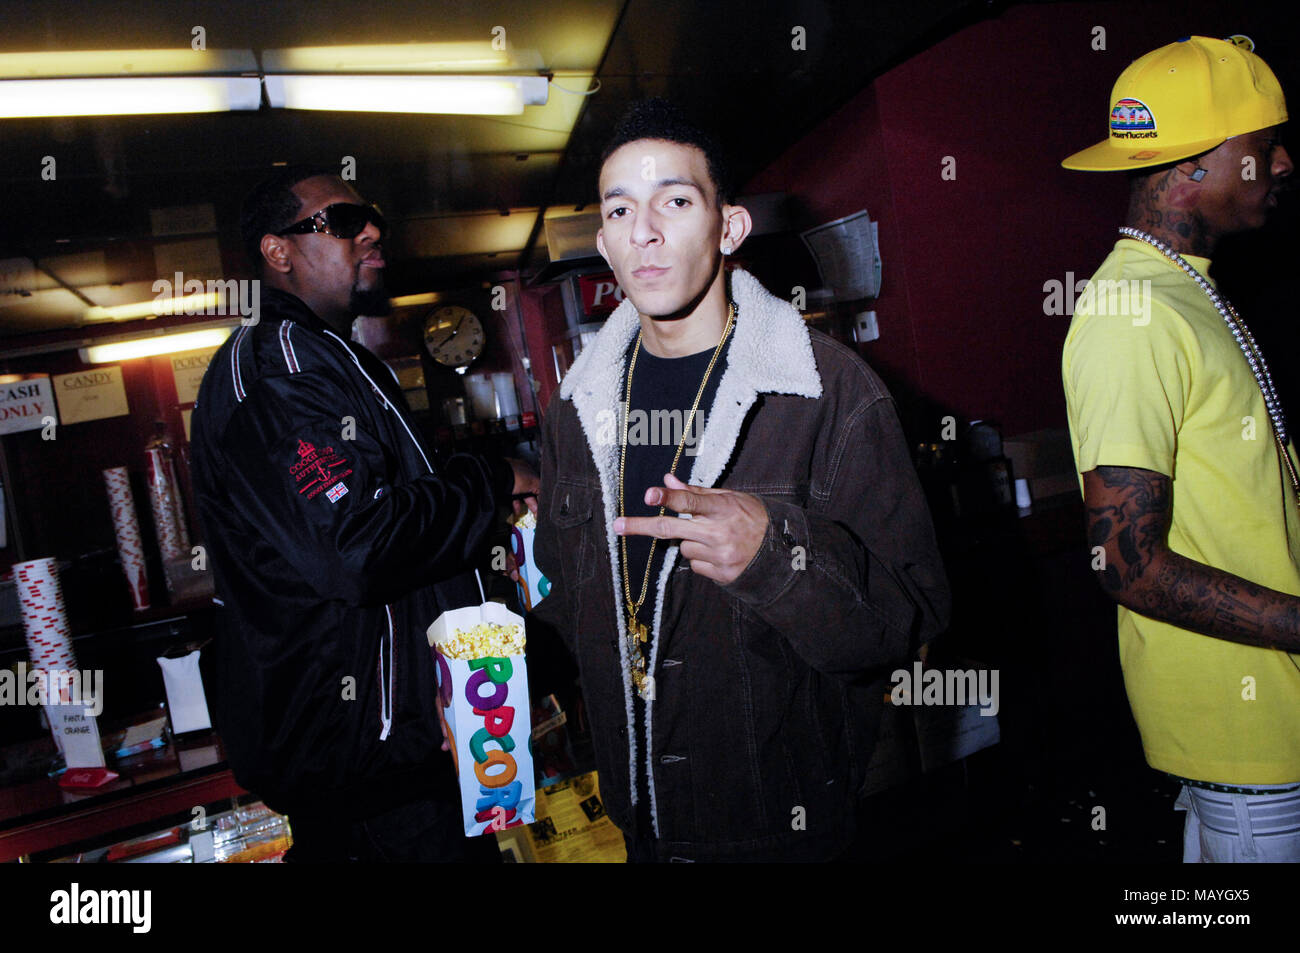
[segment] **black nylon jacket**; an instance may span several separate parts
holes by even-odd
[[[508,498],[514,482],[508,464],[458,454],[440,463],[415,435],[403,397],[387,367],[359,345],[343,341],[293,295],[262,288],[259,322],[238,329],[214,355],[206,372],[192,419],[192,477],[219,598],[214,717],[236,779],[278,811],[366,816],[419,797],[456,795],[450,756],[440,751],[441,735],[435,709],[436,673],[424,630],[442,610],[481,602],[470,567],[489,538],[497,502]]]

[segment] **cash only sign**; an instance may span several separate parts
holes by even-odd
[[[57,422],[55,398],[49,375],[7,375],[0,378],[0,434],[9,434],[38,429]]]

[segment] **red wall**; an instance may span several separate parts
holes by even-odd
[[[1216,10],[1207,4],[1145,4],[1138,23],[1130,3],[1020,5],[947,38],[883,75],[744,186],[744,193],[787,191],[808,205],[816,224],[866,208],[878,222],[883,270],[882,291],[876,306],[882,338],[862,348],[866,359],[890,379],[902,381],[948,413],[997,421],[1006,435],[1066,424],[1058,361],[1070,316],[1044,314],[1044,282],[1091,275],[1114,241],[1128,201],[1123,175],[1070,172],[1059,167],[1061,158],[1105,137],[1111,85],[1131,59],[1188,33],[1217,36],[1250,31],[1249,13]],[[1105,28],[1106,50],[1093,50],[1094,26]],[[955,161],[955,179],[940,177],[947,156]]]

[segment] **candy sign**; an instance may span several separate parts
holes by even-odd
[[[55,376],[53,382],[60,412],[61,423],[68,424],[125,415],[129,413],[121,366],[111,366]]]

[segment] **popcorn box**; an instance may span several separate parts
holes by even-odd
[[[533,549],[536,525],[536,517],[530,513],[526,513],[514,521],[512,529],[512,542],[515,560],[518,566],[519,580],[517,586],[521,604],[527,612],[550,593],[550,582],[535,563]]]
[[[439,710],[445,724],[459,781],[466,837],[534,822],[535,818],[534,764],[530,747],[531,724],[524,640],[524,619],[496,602],[444,612],[428,627],[427,635],[437,662]]]

